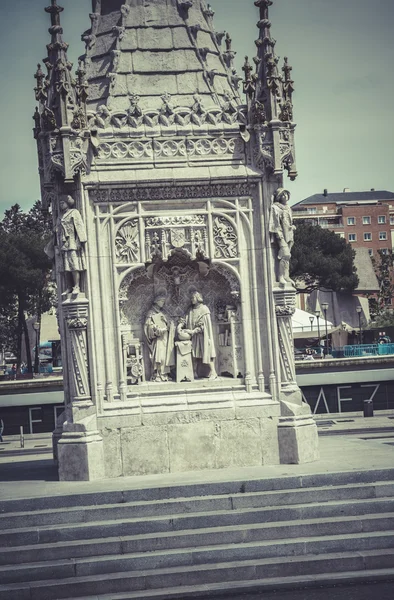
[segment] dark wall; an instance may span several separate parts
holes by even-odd
[[[25,406],[13,407],[6,407],[0,408],[0,417],[4,423],[4,430],[3,435],[19,435],[20,431],[20,426],[23,426],[23,430],[25,434],[30,434],[29,415],[29,408],[39,408],[39,410],[33,411],[33,419],[41,419],[41,423],[33,423],[33,433],[43,433],[52,432],[55,428],[54,406],[62,406],[60,405],[46,405],[40,406],[39,405],[32,407]],[[60,413],[62,409],[58,408],[58,413]]]
[[[314,386],[301,388],[305,399],[311,407],[312,411],[318,414],[324,414],[344,412],[363,412],[364,402],[368,400],[373,396],[373,402],[374,410],[383,410],[394,409],[394,382],[380,382],[382,383],[359,384]]]

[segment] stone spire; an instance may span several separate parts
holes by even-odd
[[[222,48],[224,33],[215,31],[213,23],[214,12],[204,0],[156,0],[148,3],[137,0],[93,0],[92,27],[81,36],[86,45],[87,76],[90,86],[88,110],[95,113],[99,108],[105,116],[106,111],[134,111],[159,111],[169,117],[174,107],[192,107],[198,101],[205,108],[221,107],[230,101],[238,105],[241,103],[238,91],[238,79],[235,74],[233,64],[234,53],[226,40],[226,49]]]
[[[87,130],[86,103],[88,95],[88,85],[86,81],[84,63],[80,61],[76,81],[72,75],[72,65],[67,56],[68,44],[64,42],[60,16],[64,9],[57,4],[57,0],[51,0],[51,5],[45,8],[51,19],[51,26],[49,30],[51,40],[47,47],[47,56],[43,61],[47,71],[46,76],[39,63],[34,77],[36,79],[35,96],[38,103],[34,116],[34,135],[37,140],[39,153],[43,203],[44,207],[48,207],[54,196],[54,184],[58,175],[67,182],[73,182],[75,175],[86,166],[87,143],[90,135]]]
[[[248,105],[250,126],[254,128],[256,132],[259,151],[256,156],[256,166],[263,167],[269,172],[273,173],[280,182],[283,169],[287,170],[291,179],[295,179],[297,175],[295,166],[293,109],[292,98],[294,90],[294,82],[291,78],[292,68],[285,57],[283,68],[279,67],[279,58],[275,52],[276,41],[271,34],[271,23],[269,19],[269,7],[273,5],[273,0],[255,0],[254,4],[259,8],[260,16],[257,26],[260,32],[259,36],[255,43],[257,47],[257,54],[253,60],[255,66],[254,70],[247,57],[244,67],[245,76],[243,86]]]

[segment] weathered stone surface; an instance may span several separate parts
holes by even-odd
[[[216,443],[215,438],[217,434],[214,423],[209,421],[201,422],[183,425],[170,425],[168,428],[168,437],[170,461],[170,469],[172,472],[183,471],[189,471],[215,468],[215,447]]]
[[[170,28],[160,28],[160,30],[154,29],[141,29],[137,30],[138,49],[143,50],[169,50],[173,48],[172,29]]]
[[[237,466],[257,466],[262,464],[262,457],[261,438],[260,423],[258,419],[250,419],[246,421],[237,420],[229,421],[224,421],[216,425],[216,436],[215,440],[217,445],[216,468],[227,468]]]
[[[122,40],[121,45],[122,50],[127,51],[125,50],[130,50],[134,51],[138,47],[137,34],[137,30],[135,29],[126,29],[124,36]]]
[[[279,456],[278,424],[278,417],[273,416],[260,419],[262,452],[263,464],[272,465],[279,464],[280,461]]]
[[[319,459],[318,441],[318,437],[316,424],[312,418],[304,417],[296,417],[292,418],[281,418],[279,423],[278,432],[280,462],[283,464],[301,464],[315,461]]]
[[[138,428],[122,429],[121,434],[121,445],[123,468],[123,476],[138,475],[143,475],[159,473],[167,473],[170,469],[169,461],[168,438],[166,428],[162,427],[143,426]]]
[[[174,74],[152,74],[148,75],[143,79],[133,74],[129,74],[127,78],[128,80],[128,90],[129,94],[134,94],[141,95],[145,94],[148,85],[150,92],[150,96],[158,95],[160,97],[163,92],[163,89],[167,89],[169,94],[176,94],[178,90],[177,88],[176,75]],[[151,107],[153,104],[145,103],[146,108]]]
[[[190,50],[180,50],[169,52],[156,52],[150,51],[142,52],[138,50],[133,55],[133,69],[135,73],[174,73],[196,71],[202,70],[201,64],[198,60],[194,51]]]
[[[81,434],[71,434],[64,433],[58,443],[57,449],[59,466],[59,481],[91,481],[104,478],[104,465],[103,442],[101,436],[96,432]]]
[[[105,478],[115,478],[123,475],[123,471],[121,451],[121,434],[120,429],[102,429],[104,459],[105,463]]]

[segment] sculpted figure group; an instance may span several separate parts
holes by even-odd
[[[184,318],[179,320],[177,326],[167,317],[163,309],[166,301],[166,294],[160,294],[155,298],[154,302],[145,319],[144,330],[148,345],[152,368],[152,380],[157,382],[169,380],[170,371],[177,364],[176,357],[176,352],[184,355],[184,362],[190,351],[192,363],[193,375],[196,380],[199,376],[199,364],[207,365],[209,379],[215,379],[217,375],[214,363],[216,355],[211,317],[209,308],[203,303],[203,299],[200,293],[196,291],[191,294],[191,306]],[[187,345],[189,343],[190,350],[182,351],[181,344]]]

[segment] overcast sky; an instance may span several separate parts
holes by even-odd
[[[394,190],[393,164],[394,44],[393,40],[394,0],[279,0],[275,0],[270,12],[273,37],[277,40],[276,51],[281,58],[287,55],[292,66],[296,89],[294,117],[297,124],[296,148],[299,176],[295,183],[287,182],[294,203],[325,188],[332,192],[348,187],[353,191],[376,189]],[[0,148],[0,215],[15,202],[27,209],[39,198],[36,149],[32,133],[35,102],[33,89],[36,66],[46,55],[46,45],[49,41],[49,16],[43,10],[50,0],[1,0],[0,18],[0,72],[1,76],[0,117],[2,140]],[[216,29],[230,31],[236,52],[239,72],[245,55],[255,56],[254,41],[258,35],[256,24],[259,15],[253,0],[211,0],[211,6],[216,11],[215,22]],[[91,0],[58,0],[65,10],[62,16],[65,41],[70,44],[69,57],[74,63],[84,49],[79,35],[91,25],[88,15],[91,10]]]

